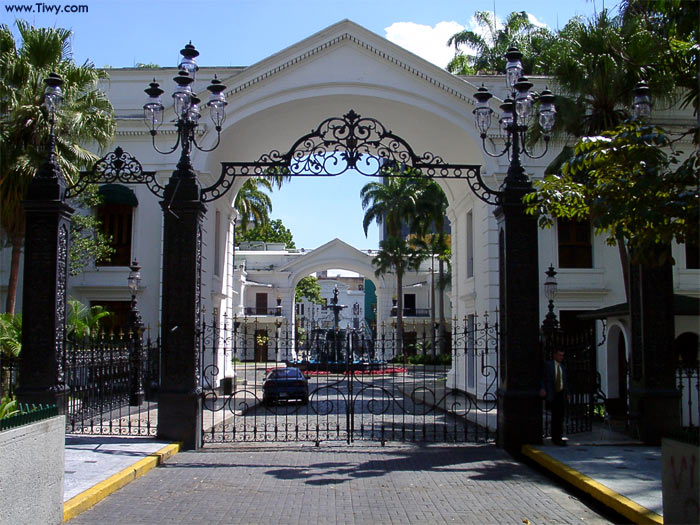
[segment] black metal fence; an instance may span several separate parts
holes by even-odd
[[[596,406],[603,402],[604,398],[601,387],[601,378],[596,367],[596,342],[594,330],[586,330],[575,333],[566,333],[562,331],[555,332],[550,341],[543,340],[545,359],[552,359],[551,352],[553,348],[563,349],[565,353],[564,365],[566,370],[569,396],[565,413],[564,430],[565,434],[574,434],[592,431]],[[549,437],[551,433],[550,419],[551,415],[545,408],[543,422],[543,436]]]
[[[143,340],[143,335],[131,334],[109,337],[104,335],[97,338],[69,339],[66,343],[64,374],[69,396],[66,420],[68,433],[110,435],[155,436],[157,428],[157,405],[156,396],[160,375],[160,341]]]
[[[0,397],[7,396],[11,398],[14,394],[17,383],[17,379],[19,367],[19,358],[0,353]]]
[[[680,392],[681,412],[681,423],[683,428],[697,431],[700,426],[700,368],[697,364],[695,367],[682,367],[677,369],[676,374],[677,388]]]
[[[398,344],[395,331],[382,331],[375,337],[366,329],[329,329],[301,322],[294,326],[278,321],[265,324],[250,318],[232,319],[219,326],[215,324],[203,326],[200,366],[204,396],[202,422],[203,442],[256,441],[351,441],[360,440],[430,442],[487,442],[493,440],[497,429],[496,400],[498,361],[498,325],[472,316],[463,322],[452,322],[446,354],[439,354],[440,340],[429,324],[407,325],[402,346]],[[305,380],[285,386],[266,380],[273,369],[295,367],[302,372]],[[454,384],[467,384],[466,391],[454,388]]]

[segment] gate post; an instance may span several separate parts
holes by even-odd
[[[201,199],[201,190],[189,160],[189,155],[183,155],[165,190],[164,199],[161,203],[164,215],[162,317],[161,383],[158,393],[158,437],[181,442],[186,449],[196,449],[201,447],[201,397],[199,352],[201,304],[202,221],[206,208]]]
[[[680,428],[680,394],[676,387],[675,376],[677,357],[673,351],[674,327],[673,277],[671,264],[667,263],[658,267],[636,264],[630,265],[630,317],[632,338],[631,347],[631,370],[629,396],[630,400],[630,415],[639,427],[640,436],[643,441],[650,444],[659,444],[663,435]]]
[[[19,368],[19,386],[16,393],[20,403],[57,405],[59,414],[66,414],[68,395],[65,374],[65,345],[68,262],[70,239],[70,220],[74,210],[65,201],[66,183],[56,160],[52,123],[48,157],[30,183],[27,199],[23,203],[26,220],[25,245],[23,280],[23,314],[22,349]]]
[[[526,215],[522,197],[531,190],[531,182],[525,181],[511,182],[501,191],[501,204],[495,212],[499,225],[499,281],[500,341],[498,407],[498,445],[518,454],[522,444],[536,444],[542,442],[542,402],[539,396],[541,361],[539,341],[539,301],[538,242],[537,221],[535,217]]]

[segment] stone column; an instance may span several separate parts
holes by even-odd
[[[200,380],[201,375],[200,364],[201,281],[202,249],[202,223],[206,208],[200,198],[200,187],[190,166],[181,162],[167,185],[161,206],[164,214],[163,273],[161,371],[161,384],[158,394],[158,437],[183,443],[185,449],[196,449],[201,447],[201,412],[202,402]]]
[[[631,344],[630,375],[630,415],[637,426],[642,440],[650,444],[660,444],[662,436],[680,428],[680,396],[675,383],[675,371],[677,364],[677,357],[673,349],[675,329],[672,270],[671,263],[662,266],[630,265],[630,313],[632,340]]]
[[[542,443],[542,402],[539,396],[540,375],[542,366],[539,345],[539,302],[538,235],[536,218],[525,214],[522,198],[531,188],[529,181],[510,185],[501,192],[501,205],[495,212],[499,225],[500,348],[499,353],[498,425],[498,445],[516,453],[520,452],[521,445]]]
[[[31,182],[27,198],[23,203],[26,221],[23,285],[23,315],[22,350],[20,355],[18,399],[20,403],[51,405],[56,404],[61,415],[66,413],[68,394],[65,373],[66,358],[65,345],[68,258],[70,243],[70,220],[74,210],[65,203],[65,183],[52,149],[49,157]]]

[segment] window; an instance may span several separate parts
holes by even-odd
[[[112,247],[115,251],[111,256],[109,261],[101,261],[97,266],[129,266],[132,261],[131,253],[132,241],[132,225],[134,208],[139,204],[133,191],[125,186],[117,184],[107,184],[100,186],[99,191],[103,201],[96,209],[96,215],[102,224],[102,231],[111,238]]]
[[[416,315],[416,294],[410,293],[412,294],[406,293],[408,294],[404,294],[403,303],[403,315],[406,316],[411,316],[411,317]]]
[[[256,293],[256,305],[255,309],[257,315],[267,315],[267,309],[268,293]]]
[[[473,235],[473,216],[471,211],[467,213],[466,220],[466,231],[467,235],[466,254],[466,277],[469,278],[474,276],[474,259],[473,246],[474,242]]]
[[[592,259],[591,228],[589,221],[579,221],[564,219],[558,219],[557,224],[559,266],[559,268],[593,268]]]
[[[220,247],[221,225],[221,216],[220,211],[217,210],[215,213],[215,221],[214,244],[214,275],[219,276],[221,275],[220,266],[221,266],[220,261],[221,252]]]

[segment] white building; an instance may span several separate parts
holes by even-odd
[[[203,188],[215,182],[221,174],[221,161],[254,161],[273,150],[286,152],[297,139],[329,117],[345,115],[351,109],[364,117],[373,117],[410,143],[416,153],[432,152],[451,164],[479,164],[485,183],[498,189],[508,168],[508,157],[492,158],[484,154],[473,116],[474,94],[482,82],[499,98],[505,98],[503,77],[462,78],[453,75],[350,21],[342,21],[249,67],[200,68],[196,89],[201,90],[216,75],[227,87],[227,117],[222,129],[220,145],[211,153],[193,152],[192,161]],[[269,249],[262,258],[257,250],[242,250],[234,255],[232,200],[243,181],[239,177],[225,196],[208,204],[205,225],[202,297],[207,314],[229,318],[253,315],[261,327],[275,325],[277,302],[289,323],[294,319],[294,287],[303,276],[330,268],[343,268],[367,277],[377,285],[377,324],[391,319],[393,285],[384,278],[375,277],[369,256],[337,240],[304,254]],[[123,258],[119,265],[97,266],[70,280],[70,295],[86,303],[102,302],[114,310],[126,307],[130,298],[125,261],[139,260],[143,281],[137,297],[145,321],[155,330],[160,319],[162,234],[163,213],[156,197],[143,185],[126,185],[129,191],[109,196],[102,214],[118,232]],[[493,207],[476,198],[465,180],[436,179],[447,195],[453,254],[449,317],[464,318],[498,309],[498,230]],[[606,244],[603,238],[593,236],[589,226],[561,224],[539,232],[540,289],[550,263],[558,270],[559,291],[555,308],[561,319],[573,318],[573,314],[626,302],[617,249]],[[142,120],[143,91],[154,77],[169,89],[176,68],[146,69],[110,69],[110,79],[102,85],[115,108],[118,126],[115,144],[134,156],[164,186],[174,169],[179,155],[162,156],[153,151],[152,138]],[[619,393],[621,377],[610,366],[629,345],[629,321],[622,318],[597,328],[601,341],[597,359],[605,390],[611,397]],[[700,298],[700,272],[683,246],[673,245],[675,293]],[[526,160],[526,172],[538,179],[562,146],[553,139],[550,153],[537,161]],[[415,308],[429,306],[424,274],[404,283],[415,293]],[[175,140],[172,108],[166,108],[164,123],[155,142],[165,144]],[[204,147],[213,147],[218,137],[203,116],[197,140]],[[690,125],[693,116],[686,112],[668,111],[657,118],[668,124]],[[466,390],[466,367],[456,363],[447,384]],[[3,250],[0,278],[0,296],[6,292],[10,252]],[[677,334],[700,332],[696,316],[678,321]],[[502,146],[503,136],[493,128],[487,142]],[[547,305],[542,291],[539,316],[543,319]],[[542,89],[548,80],[535,77],[535,89]]]

